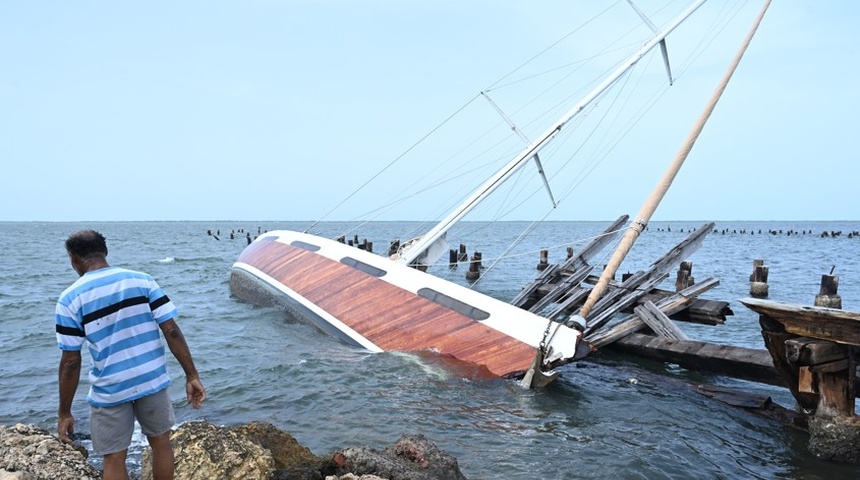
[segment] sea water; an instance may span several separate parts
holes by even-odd
[[[545,389],[525,390],[512,381],[473,378],[422,353],[372,353],[348,346],[278,310],[258,307],[232,298],[229,289],[229,268],[247,243],[245,235],[278,229],[306,229],[307,222],[214,222],[0,223],[0,325],[0,424],[31,423],[56,432],[58,350],[54,332],[53,307],[59,293],[76,279],[62,244],[69,233],[82,228],[96,228],[108,238],[110,264],[152,273],[180,309],[179,319],[210,397],[199,411],[185,404],[182,371],[172,357],[169,366],[174,382],[170,389],[179,421],[204,420],[223,426],[263,420],[287,431],[319,456],[350,446],[386,447],[406,433],[422,433],[457,459],[467,478],[714,478],[781,478],[814,479],[858,478],[859,468],[819,461],[806,451],[806,435],[756,415],[701,396],[684,385],[706,383],[769,396],[788,409],[795,404],[785,389],[701,374],[671,365],[601,352],[592,360],[564,366],[561,378]],[[860,228],[860,222],[719,222],[690,259],[696,281],[715,276],[721,284],[701,297],[729,302],[734,313],[720,326],[679,325],[693,339],[764,349],[756,315],[737,301],[749,296],[749,278],[755,258],[769,266],[769,299],[812,305],[823,274],[838,275],[844,310],[860,310],[860,238],[848,234]],[[492,224],[464,222],[449,233],[449,242],[482,252],[485,277],[472,288],[508,301],[536,274],[540,249],[548,249],[551,264],[564,261],[566,245],[578,249],[610,222],[549,222],[520,238],[529,225],[523,221]],[[617,273],[641,271],[705,222],[651,222]],[[324,223],[316,227],[325,236],[355,235],[373,242],[375,252],[386,253],[390,242],[412,226],[405,222],[363,224]],[[78,433],[89,433],[85,372],[73,406]],[[430,272],[468,286],[465,263],[455,268],[436,266]],[[145,439],[135,436],[130,461],[137,470]],[[593,259],[595,266],[606,264],[608,251]],[[505,251],[518,238],[521,254]],[[841,231],[843,235],[822,237],[823,232]],[[673,289],[673,275],[661,287]]]

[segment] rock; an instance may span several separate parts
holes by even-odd
[[[845,463],[860,464],[860,417],[847,417],[827,418],[813,416],[809,422],[810,439],[808,445],[808,450],[817,457],[824,460]]]
[[[175,480],[219,479],[266,480],[465,480],[454,457],[438,449],[436,445],[421,435],[407,435],[380,452],[369,447],[349,448],[338,451],[324,459],[316,456],[287,433],[267,423],[257,422],[231,428],[219,427],[206,421],[183,423],[170,436],[176,464]],[[45,430],[32,425],[18,425],[0,428],[0,480],[97,480],[102,474],[87,462],[86,457],[70,445],[64,444]],[[130,472],[132,478],[151,480],[151,450],[147,447],[142,455],[140,476]]]
[[[215,426],[207,422],[200,421],[184,423],[171,433],[170,440],[173,447],[176,468],[175,468],[174,480],[218,479],[253,480],[270,480],[275,470],[275,462],[271,452],[230,429]],[[151,450],[147,446],[142,457],[141,480],[152,480],[151,461]]]
[[[0,426],[0,480],[97,480],[101,478],[101,473],[88,463],[85,456],[71,445],[65,444],[45,430],[34,425],[17,424],[13,426]]]
[[[262,422],[253,422],[247,425],[235,427],[231,429],[237,434],[270,451],[273,457],[276,471],[273,476],[274,480],[282,479],[299,480],[318,480],[322,478],[319,472],[322,460],[305,447],[299,444],[297,440],[288,433],[277,428],[273,425]]]
[[[335,452],[323,466],[323,474],[343,476],[350,473],[357,475],[375,475],[390,480],[465,480],[465,477],[460,470],[456,458],[438,449],[435,444],[422,435],[404,435],[393,445],[380,452],[368,447],[348,448]]]

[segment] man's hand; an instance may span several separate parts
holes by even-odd
[[[73,442],[69,435],[74,434],[74,426],[75,420],[74,416],[70,415],[61,415],[58,419],[58,432],[60,440],[65,443],[69,444],[73,444]]]
[[[199,379],[200,378],[187,378],[186,383],[187,400],[195,409],[199,409],[206,397],[205,389]]]

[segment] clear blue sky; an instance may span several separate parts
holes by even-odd
[[[578,21],[596,11],[597,1],[531,1],[260,0],[254,1],[99,2],[7,1],[0,4],[0,153],[4,180],[0,193],[0,221],[160,220],[315,220],[327,212],[352,190],[480,90],[569,32]],[[860,52],[860,1],[776,0],[703,136],[654,218],[662,220],[860,220],[857,208]],[[636,161],[598,182],[587,206],[560,211],[555,220],[605,220],[636,211],[664,167],[644,167]],[[699,91],[678,124],[664,123],[673,134],[630,149],[625,155],[635,159],[659,144],[660,165],[668,163],[706,100]],[[709,95],[762,4],[756,0],[743,9],[713,63],[705,91]],[[644,13],[657,17],[666,1],[638,0]],[[670,56],[694,33],[688,30],[669,37]],[[698,15],[707,15],[730,0],[711,0]],[[380,202],[389,192],[377,188]],[[336,212],[327,219],[350,218]]]

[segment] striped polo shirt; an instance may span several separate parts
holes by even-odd
[[[143,273],[115,267],[106,267],[85,274],[62,293],[56,307],[56,332],[59,348],[63,350],[81,351],[85,339],[88,345],[92,363],[89,375],[90,387],[87,400],[93,406],[108,407],[137,399],[162,390],[171,383],[167,370],[165,350],[158,325],[176,316],[177,309],[152,277]]]

